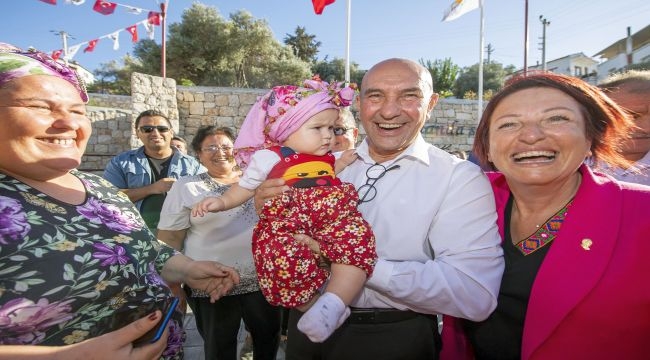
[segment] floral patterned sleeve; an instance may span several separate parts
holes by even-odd
[[[116,315],[132,313],[142,306],[167,301],[173,294],[159,275],[163,265],[177,251],[159,242],[147,227],[131,201],[103,178],[73,170],[72,174],[81,180],[86,190],[86,197],[83,203],[77,205],[62,202],[0,172],[0,345],[64,345],[77,343],[115,330],[126,324],[114,322]],[[173,315],[167,347],[162,357],[166,359],[182,359],[182,343],[185,335],[182,329],[182,313]]]

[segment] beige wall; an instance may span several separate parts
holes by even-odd
[[[243,120],[256,99],[268,90],[262,89],[252,89],[209,87],[196,87],[176,86],[176,82],[172,79],[134,73],[132,77],[132,96],[119,96],[100,94],[90,94],[88,113],[93,125],[93,132],[80,169],[101,172],[111,157],[119,153],[142,145],[135,135],[133,123],[137,114],[148,109],[156,109],[168,115],[177,134],[183,137],[190,143],[197,129],[203,125],[227,126],[239,130]],[[441,99],[432,112],[422,131],[424,138],[429,142],[448,151],[459,150],[467,151],[471,149],[477,121],[477,101],[473,100]]]

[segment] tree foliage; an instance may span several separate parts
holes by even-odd
[[[282,44],[275,39],[266,21],[256,19],[247,11],[238,11],[230,15],[228,19],[221,16],[216,8],[196,2],[182,13],[181,22],[170,24],[166,50],[166,76],[177,79],[178,83],[208,86],[222,86],[268,88],[280,84],[296,84],[311,76],[310,63],[302,60],[296,56],[290,47]],[[102,69],[95,72],[96,76],[106,81],[97,84],[117,93],[129,93],[130,89],[122,88],[122,83],[129,83],[131,73],[135,71],[153,75],[161,75],[161,46],[150,40],[141,40],[134,48],[133,57],[127,55],[124,59],[124,68],[119,68],[116,62],[101,65]],[[108,84],[109,80],[119,83],[114,86]]]
[[[483,91],[491,90],[496,92],[502,88],[507,75],[512,74],[516,69],[513,64],[505,67],[501,64],[496,62],[485,63],[483,69]],[[454,93],[458,98],[462,98],[464,94],[470,91],[474,93],[478,93],[478,81],[479,65],[478,63],[468,67],[464,68],[456,81],[454,89]]]
[[[330,82],[337,81],[345,81],[345,59],[335,58],[329,61],[326,55],[325,59],[316,62],[312,67],[313,74],[319,75],[322,80]],[[359,86],[365,73],[365,71],[359,69],[359,65],[351,61],[350,66],[350,82],[357,83]]]
[[[433,61],[429,60],[420,59],[419,63],[428,69],[431,74],[433,81],[433,89],[443,97],[448,97],[453,95],[453,91],[456,80],[461,69],[460,67],[452,62],[451,58],[446,58],[443,60],[437,59]]]
[[[298,26],[295,30],[294,34],[286,34],[284,41],[286,45],[290,46],[295,56],[304,61],[310,63],[314,63],[316,60],[316,56],[318,53],[321,42],[315,40],[316,36],[307,33],[305,27]]]
[[[128,95],[131,91],[131,74],[134,68],[138,67],[136,60],[127,54],[122,60],[124,64],[122,67],[116,60],[101,64],[99,69],[96,69],[93,73],[95,77],[95,82],[88,86],[88,91],[96,93]]]

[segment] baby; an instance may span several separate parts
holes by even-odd
[[[369,225],[357,210],[358,196],[353,184],[342,183],[334,174],[356,159],[354,151],[345,152],[336,162],[330,150],[333,140],[333,128],[341,107],[350,105],[355,93],[354,88],[335,83],[329,84],[316,78],[304,82],[304,87],[287,85],[275,87],[255,103],[245,119],[235,144],[235,156],[244,173],[241,180],[220,197],[208,197],[193,207],[193,216],[201,216],[207,212],[223,211],[239,205],[254,196],[255,189],[266,179],[283,177],[290,190],[266,202],[253,233],[253,255],[261,289],[269,303],[306,311],[298,323],[298,329],[315,342],[323,342],[346,320],[350,313],[348,306],[361,290],[376,261],[375,240]],[[296,241],[293,234],[305,234],[317,241],[320,252],[331,264],[331,276],[328,267],[319,266],[320,259],[305,243]],[[327,282],[324,293],[318,296],[322,287]]]

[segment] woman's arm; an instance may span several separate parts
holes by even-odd
[[[161,275],[167,284],[182,283],[186,284],[192,288],[202,290],[211,295],[211,302],[214,302],[229,292],[235,284],[239,284],[239,275],[235,269],[221,264],[214,261],[195,261],[185,255],[177,254],[168,259],[162,269]]]
[[[185,238],[187,233],[187,228],[182,230],[158,230],[157,237],[160,241],[162,241],[171,247],[180,252],[183,248]]]

